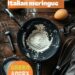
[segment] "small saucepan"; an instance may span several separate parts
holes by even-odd
[[[55,24],[53,24],[50,20],[43,18],[33,18],[31,19],[24,24],[19,31],[17,37],[17,42],[21,52],[29,59],[37,63],[37,68],[36,68],[37,70],[36,75],[41,75],[40,67],[41,67],[40,63],[43,61],[44,61],[51,58],[52,57],[57,53],[58,49],[60,46],[61,39],[60,36],[58,29]]]

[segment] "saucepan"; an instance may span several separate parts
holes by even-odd
[[[59,49],[61,40],[60,36],[59,31],[55,24],[54,24],[49,20],[44,18],[38,17],[40,18],[33,18],[24,23],[24,24],[20,29],[17,35],[17,40],[18,46],[20,49],[21,53],[22,53],[30,60],[34,62],[36,62],[36,71],[37,69],[36,75],[41,75],[41,69],[40,71],[41,67],[41,62],[47,60],[51,58],[56,54]]]
[[[18,45],[22,53],[26,55],[29,55],[30,58],[32,58],[33,60],[42,61],[42,60],[45,60],[53,56],[56,53],[60,45],[60,35],[59,32],[56,26],[52,22],[44,18],[33,18],[33,19],[31,19],[24,24],[19,31],[17,36],[17,42],[18,42]],[[44,44],[44,46],[47,46],[44,44],[44,41],[46,44],[49,45],[47,49],[45,49],[44,47],[40,47],[41,44]],[[34,45],[29,48],[29,44],[31,45]],[[37,42],[37,41],[41,41],[43,43]],[[32,47],[35,46],[33,49]],[[38,43],[39,45],[37,45],[37,43]],[[32,43],[33,41],[34,43]],[[48,42],[49,44],[47,44]],[[37,47],[37,48],[35,48],[35,47]],[[29,41],[27,42],[27,41]],[[27,43],[29,43],[27,44]],[[36,44],[36,46],[35,45]],[[42,48],[44,48],[42,49]],[[38,49],[36,50],[36,49]],[[42,36],[41,36],[42,35]],[[37,37],[36,37],[37,36]],[[46,43],[47,42],[47,43]],[[37,46],[38,46],[38,47]],[[39,49],[38,48],[39,48]],[[41,48],[41,49],[40,48]],[[28,54],[29,53],[29,54]],[[43,58],[44,57],[44,58]]]

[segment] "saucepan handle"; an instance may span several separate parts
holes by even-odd
[[[36,63],[36,75],[42,75],[41,72],[42,74],[41,67],[41,63]]]

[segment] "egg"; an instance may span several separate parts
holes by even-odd
[[[56,11],[54,15],[54,19],[59,20],[63,20],[67,18],[69,14],[67,13],[69,12],[65,9],[60,9]]]

